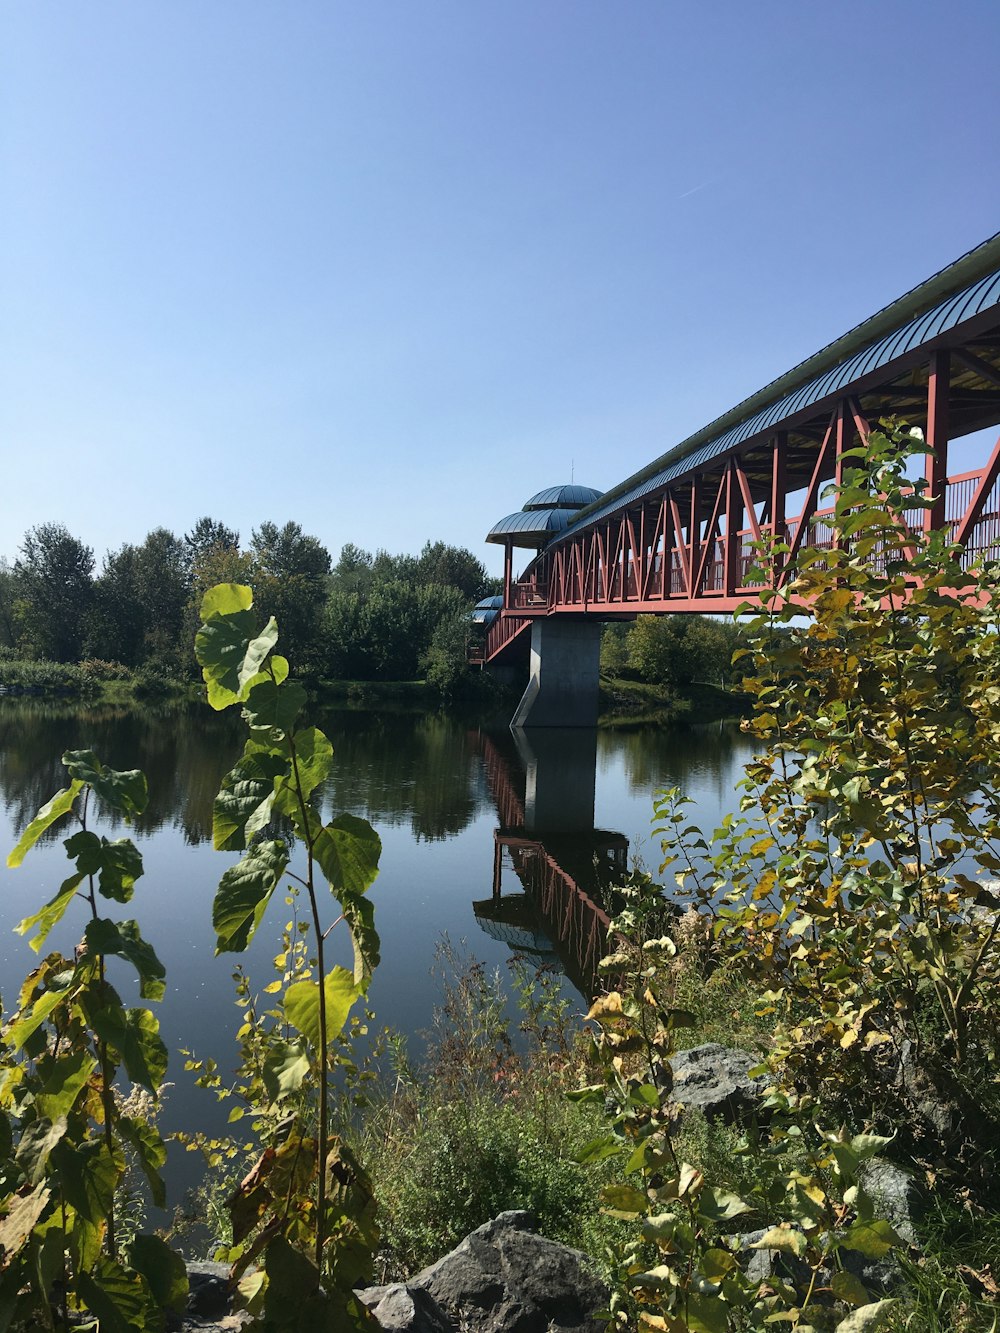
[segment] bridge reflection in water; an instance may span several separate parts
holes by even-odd
[[[494,833],[492,896],[472,904],[479,926],[493,938],[508,943],[512,951],[557,964],[589,1003],[600,987],[599,963],[607,951],[611,891],[627,872],[628,840],[623,834],[594,828],[594,799],[596,772],[596,731],[567,728],[480,734],[479,743],[488,782],[501,823]]]

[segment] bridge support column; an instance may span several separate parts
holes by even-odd
[[[528,685],[512,720],[511,727],[593,727],[597,724],[601,622],[559,616],[534,621],[531,630],[530,675]]]

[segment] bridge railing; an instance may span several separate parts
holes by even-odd
[[[488,662],[505,649],[532,621],[527,618],[501,614],[488,629],[479,663]],[[475,664],[470,655],[469,662]]]
[[[665,557],[663,550],[632,552],[621,545],[619,558],[606,566],[595,554],[588,561],[582,553],[588,538],[583,536],[575,563],[557,577],[552,551],[542,552],[511,590],[510,609],[533,616],[558,609],[579,607],[596,611],[602,607],[659,604],[666,609],[671,599],[692,600],[687,580],[688,549],[676,544]],[[1000,478],[980,506],[977,518],[966,538],[961,560],[965,568],[978,558],[1000,558]],[[726,539],[718,534],[703,544],[699,557],[701,580],[692,597],[706,599],[705,611],[710,611],[712,599],[726,595]],[[955,538],[978,492],[984,473],[982,469],[948,478],[945,500],[945,521],[950,537]],[[746,527],[739,532],[735,568],[738,591],[753,591],[767,586],[767,573],[755,548],[753,531]],[[802,544],[819,551],[832,550],[834,543],[833,506],[813,513]],[[926,510],[915,506],[905,511],[904,522],[912,533],[922,532]],[[495,629],[508,643],[526,622],[513,623],[509,615]],[[787,521],[783,535],[789,544],[794,542],[804,518],[800,515]],[[668,578],[662,576],[663,558],[669,559]],[[880,558],[877,550],[869,557],[877,564]]]

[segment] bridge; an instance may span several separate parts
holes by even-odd
[[[802,546],[830,547],[833,535],[820,499],[826,483],[839,479],[841,454],[865,441],[873,424],[891,414],[921,428],[933,453],[926,456],[925,472],[933,505],[907,515],[911,528],[944,529],[963,547],[965,561],[1000,553],[1000,439],[980,468],[948,476],[949,442],[1000,424],[1000,233],[884,308],[604,494],[579,487],[552,487],[494,526],[486,539],[504,546],[504,594],[489,627],[479,660],[493,668],[530,659],[529,681],[512,726],[593,726],[597,716],[600,630],[603,621],[653,613],[733,613],[751,592],[784,585],[791,561]],[[787,544],[788,554],[773,563],[762,586],[753,546],[771,538]],[[513,550],[525,547],[537,553],[520,576],[513,574]]]

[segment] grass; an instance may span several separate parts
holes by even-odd
[[[551,976],[521,974],[522,1022],[512,1028],[498,978],[487,973],[480,963],[457,955],[445,941],[440,954],[445,969],[441,1003],[423,1064],[415,1071],[397,1057],[392,1087],[370,1105],[357,1145],[379,1200],[383,1247],[379,1258],[380,1280],[399,1280],[438,1258],[478,1226],[508,1209],[525,1209],[534,1214],[542,1234],[599,1256],[616,1234],[616,1225],[600,1213],[599,1191],[608,1174],[578,1165],[573,1155],[599,1130],[599,1118],[591,1108],[568,1102],[565,1092],[578,1086],[583,1075],[582,1054],[571,1030],[567,1004],[559,1000]]]

